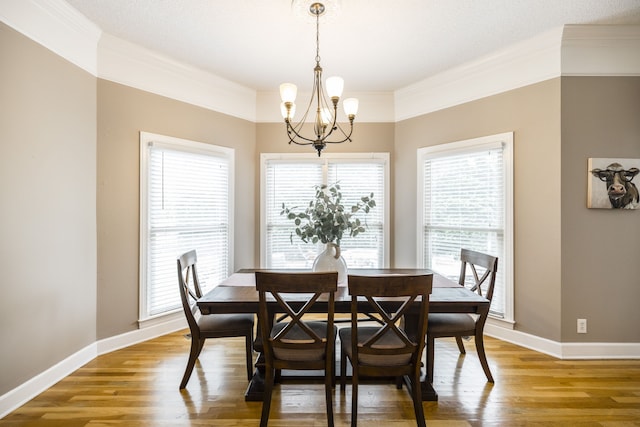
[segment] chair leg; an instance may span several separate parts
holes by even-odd
[[[327,421],[328,427],[334,427],[333,408],[333,383],[335,380],[334,370],[332,369],[325,373],[325,390]]]
[[[268,423],[272,393],[274,385],[274,369],[268,366],[265,371],[265,389],[263,395],[263,404],[261,416],[260,427],[267,427]]]
[[[477,353],[481,364],[488,381],[491,383],[495,383],[491,373],[486,356],[484,347],[483,338],[483,334],[476,334],[475,340]]]
[[[251,382],[253,371],[253,360],[252,337],[252,332],[251,330],[245,338],[246,342],[246,359],[247,379]]]
[[[426,423],[422,403],[421,389],[420,378],[420,368],[414,370],[411,381],[412,397],[413,398],[414,410],[418,427],[426,427]]]
[[[434,355],[435,340],[433,336],[427,334],[427,341],[426,350],[427,356],[426,358],[427,380],[429,383],[433,383],[434,357],[435,353]]]
[[[351,423],[351,427],[357,427],[357,418],[358,396],[358,381],[359,381],[357,369],[352,362],[352,367],[353,371],[352,376],[352,404]]]
[[[461,354],[466,354],[465,348],[461,336],[457,336],[455,337],[457,345]]]
[[[203,347],[204,343],[204,339],[197,340],[192,338],[190,352],[188,361],[179,389],[184,389],[189,380],[194,367],[196,362]]]
[[[340,387],[341,391],[345,391],[346,386],[345,382],[346,374],[346,362],[347,356],[345,351],[341,348],[340,372]]]
[[[335,388],[336,384],[336,364],[335,341],[334,343],[334,348],[330,355],[331,357],[331,384],[332,388]]]

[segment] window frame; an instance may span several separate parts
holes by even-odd
[[[504,273],[504,317],[490,315],[491,318],[512,326],[514,322],[514,278],[513,274],[514,256],[514,225],[513,182],[514,178],[513,157],[514,132],[506,132],[498,134],[458,141],[419,148],[417,152],[417,230],[422,230],[424,226],[424,204],[425,198],[423,192],[425,181],[423,165],[426,159],[456,155],[480,151],[501,145],[503,149],[504,211],[504,248],[505,256],[499,260],[499,267]],[[417,265],[424,269],[424,232],[418,233],[416,253]]]
[[[235,203],[234,199],[235,161],[235,149],[212,144],[141,131],[140,136],[140,201],[139,260],[139,328],[149,327],[163,321],[168,316],[174,316],[182,311],[181,303],[179,308],[152,315],[147,312],[147,292],[148,288],[147,277],[147,253],[149,249],[149,189],[150,145],[156,145],[173,150],[199,154],[214,155],[225,158],[228,162],[228,232],[227,260],[226,275],[228,276],[233,272],[234,258],[234,211]],[[179,302],[179,296],[176,277],[176,297]]]
[[[293,162],[301,160],[318,163],[325,164],[323,174],[323,180],[327,181],[326,165],[330,160],[339,161],[357,161],[376,160],[383,164],[384,174],[383,180],[385,204],[383,214],[383,236],[384,240],[383,251],[383,268],[388,268],[390,264],[390,226],[389,222],[390,216],[390,154],[387,152],[371,152],[367,153],[323,153],[322,157],[318,157],[316,153],[261,153],[260,162],[260,268],[266,268],[267,221],[266,200],[267,162],[272,160],[291,161]]]

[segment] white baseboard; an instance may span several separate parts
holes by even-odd
[[[562,343],[562,355],[561,359],[640,359],[640,343]]]
[[[100,355],[183,329],[188,327],[183,315],[181,319],[173,319],[150,327],[129,332],[92,343],[12,390],[0,396],[0,419],[4,417],[72,373]]]
[[[585,342],[575,343],[563,343],[550,340],[518,331],[487,324],[485,326],[485,333],[490,336],[508,342],[561,359],[640,359],[640,343],[589,343]]]
[[[97,344],[93,343],[80,350],[24,383],[12,390],[0,396],[0,418],[2,418],[14,410],[27,402],[71,373],[92,360],[97,356]]]
[[[180,318],[171,318],[165,322],[157,323],[151,326],[129,332],[101,340],[97,342],[97,355],[102,355],[114,351],[142,342],[183,329],[189,328],[183,313],[179,313]]]
[[[486,323],[484,331],[486,335],[508,342],[536,351],[559,358],[562,354],[561,347],[561,343],[521,332]]]

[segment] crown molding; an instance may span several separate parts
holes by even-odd
[[[535,83],[560,76],[640,76],[640,25],[565,25],[474,61],[449,70],[401,89],[395,91],[396,121],[400,121]]]
[[[562,40],[562,76],[635,76],[640,75],[640,26],[622,25],[565,25]]]
[[[98,77],[157,94],[250,121],[256,122],[256,91],[185,64],[105,33],[100,40],[98,47]]]
[[[359,101],[359,110],[355,120],[361,123],[394,122],[394,97],[392,92],[350,92],[348,97],[356,97]],[[256,107],[257,115],[257,122],[266,123],[282,123],[283,119],[280,110],[281,97],[278,91],[262,91],[257,93],[257,103]],[[298,92],[298,100],[303,103],[297,107],[298,118],[302,114],[307,102],[311,99],[311,92]],[[347,122],[348,120],[344,114],[341,107],[339,107],[338,116],[338,122]]]
[[[640,26],[584,25],[566,25],[408,86],[392,92],[366,92],[355,94],[360,100],[359,122],[396,122],[561,76],[640,76]],[[279,97],[276,91],[258,92],[107,34],[63,0],[1,0],[0,5],[0,19],[8,25],[62,57],[95,76],[250,121],[255,122],[282,122],[279,112]],[[311,95],[300,93],[301,99]]]
[[[72,63],[93,75],[97,77],[97,47],[102,31],[94,24],[63,0],[1,0],[0,5],[0,20],[31,39]]]
[[[562,28],[557,28],[540,35],[491,54],[474,61],[444,72],[396,91],[395,96],[396,113],[394,121],[400,121],[503,92],[560,76],[560,57]]]

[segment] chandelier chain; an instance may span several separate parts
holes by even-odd
[[[320,14],[316,13],[316,55],[315,59],[317,64],[319,64],[321,59],[319,53],[319,20]]]

